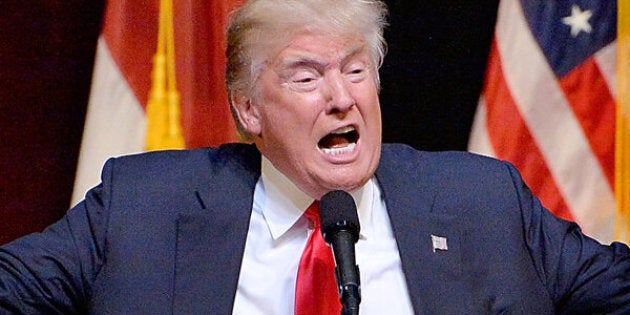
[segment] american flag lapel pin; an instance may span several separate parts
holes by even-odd
[[[444,251],[448,250],[447,238],[441,236],[431,235],[432,246],[434,254],[437,251]]]

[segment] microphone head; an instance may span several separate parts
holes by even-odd
[[[337,190],[326,193],[320,200],[320,219],[322,232],[323,236],[327,243],[331,243],[331,235],[332,235],[340,231],[346,231],[352,233],[354,243],[358,242],[360,226],[355,202],[351,195],[344,191]]]

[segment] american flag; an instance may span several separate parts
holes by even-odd
[[[510,161],[521,171],[526,182],[546,207],[559,217],[577,222],[586,233],[604,243],[614,241],[616,211],[614,188],[616,65],[617,2],[606,0],[553,1],[525,0],[516,1],[508,0],[500,3],[494,38],[490,54],[482,96],[479,102],[468,150]]]

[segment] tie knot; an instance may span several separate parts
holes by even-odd
[[[319,227],[320,224],[319,203],[316,199],[309,207],[305,212],[304,215],[307,219],[313,223],[315,227]]]

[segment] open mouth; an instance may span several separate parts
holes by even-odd
[[[324,137],[319,141],[318,146],[324,153],[334,155],[349,153],[353,151],[359,138],[359,135],[354,126],[347,126],[334,131]]]

